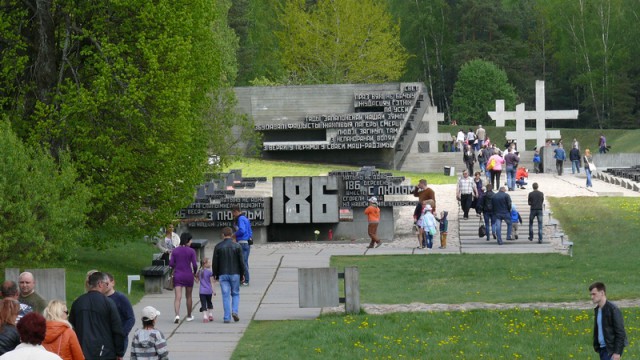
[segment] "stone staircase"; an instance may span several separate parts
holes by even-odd
[[[401,168],[402,171],[435,173],[444,173],[444,166],[455,167],[455,176],[459,177],[462,171],[466,167],[463,161],[463,156],[461,152],[418,153],[414,152],[410,152],[406,156],[403,164]],[[521,160],[520,165],[527,167],[533,174],[533,151],[521,151],[520,156]],[[480,171],[479,163],[474,164],[474,171]],[[503,177],[505,176],[503,171]]]
[[[545,211],[543,222],[543,243],[539,244],[537,240],[537,220],[534,220],[534,241],[528,241],[529,209],[527,198],[532,187],[528,186],[526,190],[518,189],[508,192],[522,218],[523,223],[519,225],[518,240],[506,241],[507,225],[503,222],[501,230],[503,245],[499,246],[496,240],[490,235],[490,241],[486,241],[486,237],[478,238],[478,230],[481,217],[477,217],[474,209],[469,210],[469,220],[463,220],[463,213],[460,208],[458,213],[460,246],[461,253],[566,253],[571,250],[559,226],[558,222],[551,218],[550,212]],[[504,175],[499,183],[503,184],[507,181]]]

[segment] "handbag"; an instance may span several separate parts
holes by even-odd
[[[485,225],[481,223],[481,224],[478,229],[478,235],[481,239],[482,238],[486,236],[486,229]]]
[[[591,172],[595,172],[597,170],[595,165],[592,163],[587,164],[589,165],[589,169]]]
[[[495,167],[496,163],[496,162],[495,158],[494,158],[490,160],[486,168],[486,169],[491,170]]]
[[[172,270],[169,276],[169,278],[166,284],[165,289],[168,290],[174,290],[174,275],[173,270]]]

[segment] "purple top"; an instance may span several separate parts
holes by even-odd
[[[199,281],[200,281],[200,289],[199,294],[209,295],[213,294],[212,283],[211,285],[212,270],[207,268],[202,268],[204,269],[201,269]]]
[[[174,269],[174,285],[176,286],[193,287],[194,279],[194,275],[196,272],[198,267],[197,263],[195,250],[187,246],[179,246],[173,250],[170,259],[170,267]]]

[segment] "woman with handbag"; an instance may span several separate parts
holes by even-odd
[[[174,291],[174,305],[175,315],[174,324],[180,321],[179,311],[182,297],[182,287],[185,291],[187,311],[186,321],[193,321],[192,311],[193,307],[192,291],[198,267],[195,250],[190,247],[192,238],[191,234],[187,232],[180,235],[180,245],[172,251],[169,264],[173,271]]]
[[[586,187],[592,187],[592,180],[591,182],[592,171],[596,170],[595,164],[593,162],[591,153],[588,147],[585,151],[583,158],[584,167],[587,178],[586,183]]]

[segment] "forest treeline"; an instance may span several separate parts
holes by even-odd
[[[564,122],[563,126],[602,128],[637,128],[640,93],[640,63],[635,61],[640,54],[640,28],[637,24],[640,16],[640,1],[602,0],[362,0],[365,6],[345,5],[356,1],[282,0],[235,0],[229,14],[229,23],[239,37],[237,85],[351,82],[368,82],[346,77],[301,76],[300,69],[292,69],[289,52],[302,51],[306,57],[327,63],[338,57],[331,47],[347,43],[349,36],[357,40],[346,50],[352,58],[360,57],[359,47],[376,35],[363,30],[362,23],[385,18],[370,14],[372,9],[388,14],[393,26],[397,25],[401,48],[390,46],[377,47],[378,63],[400,73],[376,81],[423,81],[429,86],[435,104],[450,120],[457,115],[453,97],[459,70],[466,63],[476,59],[489,61],[505,71],[517,95],[517,102],[525,102],[527,109],[535,108],[535,80],[545,80],[547,109],[580,109],[579,122]],[[326,11],[321,8],[347,6],[340,16],[305,18],[307,33],[291,32],[291,22],[300,18],[300,12],[292,12],[292,7],[303,8],[309,13]],[[332,45],[304,48],[301,44],[308,42],[316,31],[332,41]],[[394,62],[387,65],[382,62],[397,55],[406,61],[403,67]],[[352,22],[336,35],[332,30],[346,22]],[[458,123],[476,123],[478,119],[457,118]],[[379,27],[391,27],[385,23],[378,23]],[[345,66],[342,71],[347,72],[353,69]],[[358,38],[365,31],[368,36]]]

